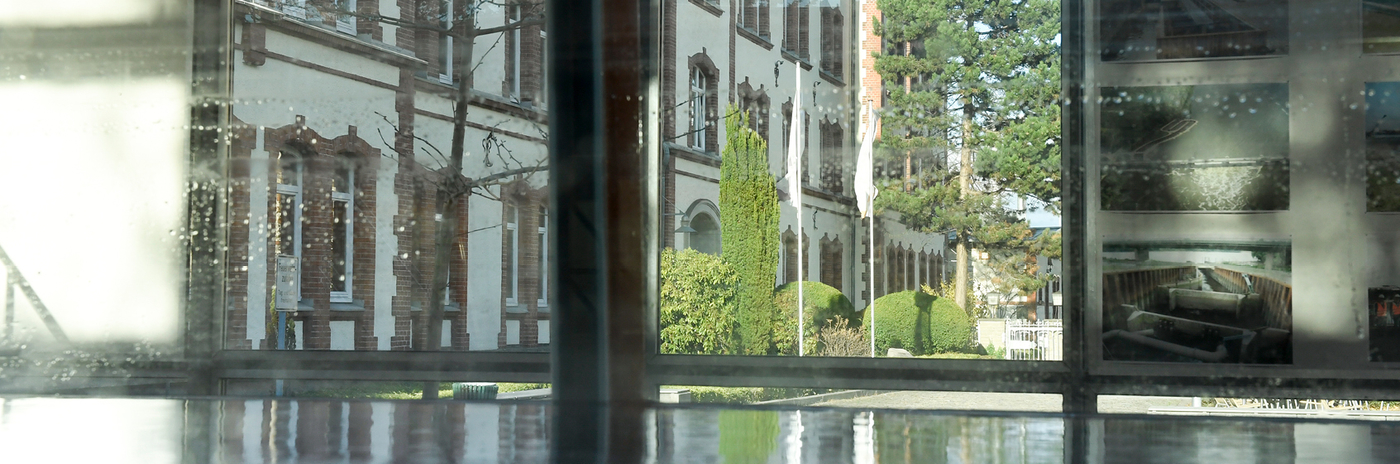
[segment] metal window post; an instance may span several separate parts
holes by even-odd
[[[629,462],[639,460],[645,444],[644,409],[656,393],[646,378],[646,318],[654,279],[657,197],[655,186],[657,136],[654,40],[656,0],[550,0],[546,27],[557,39],[549,41],[550,146],[551,216],[557,218],[548,240],[556,263],[550,280],[558,283],[554,311],[552,364],[555,417],[570,419],[554,421],[552,458],[556,462]]]

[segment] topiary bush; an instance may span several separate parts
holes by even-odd
[[[805,328],[805,355],[812,356],[821,352],[817,335],[821,329],[826,327],[839,317],[847,321],[857,321],[856,313],[852,302],[837,289],[823,283],[807,281],[803,283]],[[797,355],[797,283],[788,283],[776,288],[773,303],[778,315],[774,322],[773,337],[774,353],[782,355]]]
[[[725,126],[726,142],[723,150],[719,186],[719,202],[721,229],[722,257],[735,269],[740,287],[736,296],[738,312],[740,344],[735,349],[736,354],[765,355],[772,347],[772,324],[776,316],[772,305],[773,289],[777,271],[779,244],[779,207],[775,182],[769,171],[767,143],[760,134],[749,128],[747,114],[731,104],[726,112]]]
[[[920,291],[903,291],[878,298],[875,302],[875,342],[877,355],[884,355],[891,348],[902,348],[917,356],[929,354],[961,351],[968,348],[971,338],[972,321],[965,312],[950,299],[937,297]],[[868,328],[870,323],[870,311],[863,311],[862,324]]]
[[[730,354],[735,352],[737,332],[735,270],[718,257],[689,249],[680,251],[667,248],[663,250],[660,262],[660,352],[675,354]]]

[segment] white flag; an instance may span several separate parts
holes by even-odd
[[[868,121],[858,156],[853,186],[857,204],[863,218],[868,217],[873,214],[873,202],[878,193],[873,181],[873,144],[875,136],[876,122],[876,115],[871,108],[867,106]]]
[[[801,170],[802,130],[803,120],[802,116],[801,89],[800,71],[795,73],[797,77],[790,122],[789,147],[787,157],[787,169],[786,178],[788,182],[788,193],[793,206],[801,209]]]

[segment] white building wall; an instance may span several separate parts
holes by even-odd
[[[460,302],[468,312],[468,331],[470,335],[470,350],[497,350],[501,324],[502,293],[501,284],[503,278],[501,266],[502,240],[502,208],[501,203],[476,194],[469,198],[468,231],[472,231],[468,237],[469,250],[467,267],[472,270],[468,280],[468,301]],[[492,189],[493,193],[500,193],[498,189]]]
[[[377,341],[377,349],[383,351],[389,350],[391,346],[391,339],[394,334],[394,319],[392,315],[392,298],[396,292],[397,279],[393,271],[395,257],[400,254],[393,217],[398,213],[399,199],[394,190],[394,179],[399,170],[398,163],[393,159],[386,158],[381,160],[377,176],[376,207],[376,237],[374,315],[373,333]],[[390,152],[396,160],[398,155]]]

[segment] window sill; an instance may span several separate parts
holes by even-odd
[[[839,86],[845,86],[845,84],[841,78],[831,73],[824,69],[819,70],[819,76],[830,83]]]
[[[457,302],[452,302],[444,305],[444,312],[452,312],[460,310],[460,306]],[[421,312],[424,308],[419,304],[416,303],[410,306],[410,311],[415,312]],[[358,300],[356,301],[362,303],[362,300]],[[334,304],[333,307],[334,310]]]
[[[676,144],[666,144],[678,159],[682,159],[716,167],[720,167],[721,159],[717,154],[699,151],[694,148]]]
[[[690,0],[691,3],[694,4],[709,13],[717,17],[721,17],[723,14],[723,10],[717,5],[704,0]]]
[[[510,313],[521,314],[528,312],[528,307],[524,305],[518,304],[511,304],[507,303],[505,307],[506,313]]]
[[[770,39],[763,37],[755,32],[748,29],[742,26],[736,28],[738,35],[744,37],[758,45],[766,50],[771,50],[774,46]]]
[[[782,57],[787,60],[798,64],[805,70],[809,70],[813,69],[813,65],[805,58],[799,57],[793,50],[783,49],[781,52]]]
[[[356,299],[349,302],[330,302],[330,311],[365,311],[364,300],[362,299]]]
[[[529,101],[519,103],[510,101],[503,97],[478,90],[472,88],[469,101],[471,105],[541,123],[548,123],[548,117],[547,106]],[[427,85],[422,90],[447,99],[454,99],[457,91],[456,86],[442,83],[435,77],[429,77],[425,71],[417,71],[414,76],[418,83]],[[451,117],[451,114],[443,116]]]

